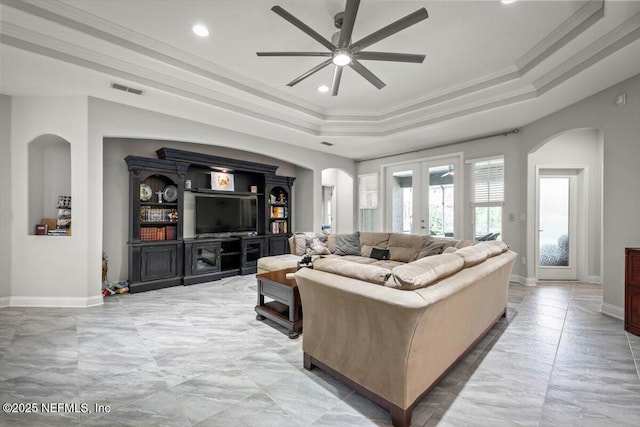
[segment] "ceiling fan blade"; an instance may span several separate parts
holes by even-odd
[[[357,52],[377,42],[398,32],[427,18],[428,18],[428,14],[425,8],[422,8],[378,30],[362,39],[352,44],[350,48],[352,52]]]
[[[342,73],[343,67],[339,66],[335,66],[332,84],[332,91],[331,95],[335,97],[338,93],[339,87],[341,80]]]
[[[349,66],[372,84],[378,89],[382,89],[382,88],[387,85],[383,82],[368,69],[359,62],[354,58],[353,58]]]
[[[287,84],[287,86],[291,87],[295,85],[301,81],[315,73],[332,63],[332,59],[329,59],[325,61],[314,67],[308,71]]]
[[[421,63],[425,60],[425,55],[413,54],[398,53],[376,52],[372,52],[369,51],[365,52],[359,52],[352,55],[356,58],[360,60],[370,60],[385,61],[400,62],[417,63]]]
[[[340,31],[339,47],[344,48],[348,46],[350,42],[358,9],[359,7],[360,0],[347,0],[344,13],[342,25]]]
[[[336,49],[336,46],[334,45],[328,40],[305,24],[297,18],[288,12],[280,6],[274,6],[271,10],[298,28],[317,41],[328,49],[332,51]]]
[[[267,57],[276,56],[281,57],[279,56],[292,57],[330,57],[332,52],[256,52],[257,56],[263,56]]]

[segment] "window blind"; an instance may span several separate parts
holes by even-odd
[[[504,203],[504,157],[490,159],[485,159],[478,161],[472,163],[472,185],[471,206],[476,206],[480,205],[487,206],[502,206]]]
[[[378,176],[377,172],[372,174],[360,175],[358,178],[359,184],[358,188],[359,200],[359,209],[378,209]]]

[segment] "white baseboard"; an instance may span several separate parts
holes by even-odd
[[[624,308],[603,302],[601,307],[601,311],[602,313],[621,320],[624,320]]]
[[[600,276],[588,276],[588,283],[593,284],[601,284],[602,282],[602,280]]]
[[[101,295],[86,298],[82,297],[29,297],[13,296],[9,298],[9,306],[18,307],[47,307],[70,308],[81,308],[94,306],[103,304],[103,296]]]
[[[1,297],[0,300],[0,308],[2,307],[6,307],[10,306],[10,297]]]
[[[522,285],[526,285],[526,278],[520,275],[512,274],[509,281],[518,283]]]
[[[536,286],[537,284],[537,279],[534,277],[528,277],[525,279],[523,284],[527,286]]]

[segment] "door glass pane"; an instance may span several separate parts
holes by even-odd
[[[412,170],[394,172],[392,176],[392,232],[398,232],[411,233],[412,229],[413,213],[413,195]]]
[[[454,164],[448,164],[429,168],[428,180],[429,196],[429,233],[434,236],[453,237],[454,233]]]
[[[540,177],[540,191],[539,216],[540,220],[539,241],[539,266],[569,266],[569,178],[550,178]]]
[[[218,255],[218,251],[216,246],[209,247],[204,247],[196,249],[196,265],[195,271],[201,272],[217,268]]]

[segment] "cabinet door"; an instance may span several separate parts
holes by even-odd
[[[286,254],[289,253],[288,236],[271,236],[269,240],[269,254],[270,256]]]
[[[640,335],[640,250],[634,249],[627,249],[626,258],[626,270],[625,305],[625,330],[626,330],[636,335]]]
[[[148,246],[142,247],[140,252],[141,260],[141,281],[146,281],[169,278],[176,277],[178,273],[177,265],[178,249],[176,245],[164,245],[162,246]]]
[[[208,243],[194,244],[192,250],[192,274],[201,274],[213,272],[220,270],[220,245],[219,241],[214,243]]]
[[[262,238],[257,238],[255,239],[244,239],[242,245],[243,243],[242,254],[243,252],[242,265],[243,268],[252,267],[256,267],[258,259],[266,255],[265,246],[265,240]]]

